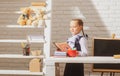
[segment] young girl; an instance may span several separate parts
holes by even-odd
[[[67,41],[70,47],[72,48],[76,48],[79,53],[79,56],[87,56],[88,52],[87,41],[86,37],[87,38],[87,36],[85,36],[83,29],[83,21],[80,19],[72,19],[72,21],[70,23],[70,31],[72,35],[72,37],[67,40],[69,41]],[[84,67],[83,63],[66,63],[64,74],[64,76],[84,76]],[[82,35],[81,33],[82,31]]]

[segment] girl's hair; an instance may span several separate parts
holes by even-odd
[[[80,26],[83,26],[83,21],[80,19],[72,19],[72,21],[77,21]]]
[[[83,26],[83,21],[80,19],[72,19],[72,21],[77,21],[80,26]],[[82,29],[83,36],[85,36],[83,28]]]

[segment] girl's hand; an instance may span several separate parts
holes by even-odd
[[[77,56],[81,56],[81,55],[79,51],[77,51]]]

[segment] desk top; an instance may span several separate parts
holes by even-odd
[[[112,57],[105,56],[107,57],[103,56],[89,56],[85,57],[50,57],[45,59],[45,60],[48,64],[49,65],[51,63],[120,63],[120,59],[115,59],[115,58],[111,56]]]

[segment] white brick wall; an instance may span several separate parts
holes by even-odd
[[[70,36],[69,27],[69,21],[73,18],[82,18],[84,22],[85,30],[85,34],[86,32],[89,36],[89,51],[91,56],[92,50],[92,38],[95,37],[99,37],[110,38],[112,33],[114,33],[116,34],[116,38],[120,38],[120,26],[119,28],[120,20],[120,0],[53,0],[53,6],[52,11],[53,9],[52,16],[53,20],[52,21],[52,38],[53,42],[59,42],[66,41],[66,39]],[[96,76],[100,75],[100,73],[91,73],[91,76]],[[64,68],[61,64],[61,69],[65,69]],[[116,76],[120,76],[119,72],[118,75],[116,73]],[[108,73],[106,73],[105,76],[108,76]],[[88,76],[88,71],[87,73],[86,71],[87,75],[84,76]],[[61,72],[61,76],[62,76],[63,72]],[[56,48],[53,48],[53,52],[55,49]],[[86,67],[88,66],[84,66]],[[89,68],[85,68],[87,69]]]
[[[111,34],[114,33],[118,36],[115,37],[120,38],[119,30],[120,30],[119,23],[120,25],[120,0],[52,0],[53,7],[52,8],[52,41],[55,42],[59,42],[66,41],[67,38],[71,35],[69,31],[69,21],[73,18],[82,18],[84,22],[85,30],[85,34],[86,32],[89,36],[89,42],[88,40],[89,46],[89,51],[91,56],[92,50],[92,38],[95,37],[111,37]],[[14,29],[6,28],[7,25],[12,24],[16,24],[16,21],[19,15],[20,14],[10,13],[4,13],[2,12],[7,12],[18,11],[20,7],[29,6],[29,3],[34,0],[12,0],[10,3],[10,0],[0,0],[0,36],[1,34],[0,38],[14,38],[18,39],[19,38],[23,38],[28,34],[32,33],[32,34],[41,32],[38,30],[40,29],[35,30],[29,29]],[[12,60],[16,63],[23,62],[20,64],[14,65],[12,62],[6,59],[0,59],[0,69],[9,69],[13,68],[14,69],[27,69],[28,67],[27,63],[30,61],[22,60]],[[22,53],[19,44],[3,44],[2,42],[0,45],[0,53]],[[85,65],[85,71],[86,75],[84,76],[88,76],[89,75],[89,71],[91,71],[90,65]],[[64,64],[61,64],[61,76],[63,75],[64,68]],[[101,74],[99,73],[94,73],[90,72],[91,76],[97,76]],[[56,47],[52,45],[52,52],[54,52],[55,48],[53,47]],[[38,45],[34,45],[32,46],[37,48],[40,46]],[[117,72],[116,76],[119,76],[120,74],[118,73]],[[108,73],[106,73],[105,76],[108,76]],[[18,48],[13,48],[13,47],[17,47]],[[35,0],[33,1],[37,1],[39,0]],[[7,45],[7,49],[6,46],[6,45]],[[24,31],[24,35],[23,33]],[[17,36],[18,35],[20,36]],[[19,51],[16,51],[17,50]],[[6,63],[3,63],[4,62]]]

